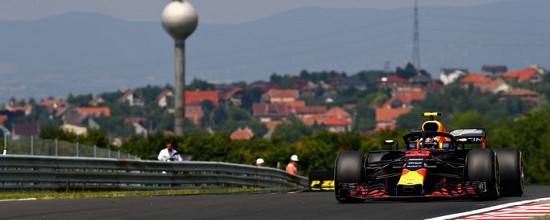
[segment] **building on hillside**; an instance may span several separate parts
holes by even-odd
[[[274,120],[283,121],[287,119],[291,114],[292,108],[293,107],[287,104],[289,103],[254,103],[252,107],[253,111],[253,116],[260,119],[261,122],[268,122]]]
[[[130,106],[144,106],[145,102],[144,98],[135,94],[133,91],[129,90],[123,94],[118,100],[119,103],[126,103]]]
[[[174,93],[171,89],[167,88],[165,88],[155,99],[155,101],[159,107],[173,107],[174,105]]]
[[[479,74],[475,73],[471,73],[467,75],[459,82],[462,84],[466,87],[470,86],[471,85],[479,89],[483,92],[489,92],[497,94],[497,93],[501,92],[505,92],[509,90],[510,90],[510,86],[504,82],[501,78],[497,78],[494,80],[486,76]]]
[[[77,110],[83,114],[90,116],[99,117],[110,117],[111,115],[110,108],[108,107],[76,107]]]
[[[247,127],[243,129],[239,128],[235,131],[231,133],[230,138],[232,140],[249,140],[253,138],[254,136],[254,132],[250,129]]]
[[[244,91],[242,88],[238,87],[234,87],[226,91],[221,92],[220,98],[223,103],[232,105],[233,106],[241,106],[242,104],[243,99],[244,95]]]
[[[409,113],[411,110],[410,108],[377,108],[375,109],[376,115],[376,126],[375,130],[387,130],[387,129],[391,130],[395,129],[397,120],[398,117],[405,114]]]
[[[539,99],[540,94],[534,91],[526,89],[512,89],[508,91],[503,93],[502,92],[499,99],[502,101],[508,97],[519,97],[522,101],[527,102],[533,103],[537,103]]]
[[[69,132],[78,135],[86,135],[87,133],[87,128],[85,127],[77,126],[75,125],[65,124],[61,126],[60,125],[60,129],[66,132]]]
[[[40,131],[40,127],[38,123],[13,123],[12,126],[11,136],[12,140],[17,140],[22,136],[36,136],[40,135],[41,129]]]
[[[505,79],[514,80],[521,83],[522,82],[528,82],[534,84],[539,83],[543,81],[544,77],[543,75],[545,71],[541,68],[537,66],[533,66],[525,69],[518,70],[507,72],[501,76]]]
[[[12,103],[10,103],[4,107],[4,109],[11,112],[15,112],[19,111],[24,113],[25,116],[27,116],[31,114],[32,110],[32,105],[28,104],[26,104],[22,106],[18,106]]]
[[[468,74],[470,72],[466,69],[454,68],[443,68],[445,69],[441,69],[440,75],[440,79],[443,84],[446,85],[447,85],[456,81],[460,76],[464,76]]]
[[[97,106],[102,104],[106,102],[105,101],[100,95],[96,95],[89,103],[90,106]]]
[[[291,102],[297,101],[299,98],[299,91],[295,89],[287,89],[283,90],[277,89],[271,89],[263,94],[262,96],[262,100],[266,102],[272,103]]]
[[[200,106],[202,102],[206,101],[210,101],[216,108],[219,106],[219,92],[214,90],[215,91],[185,91],[185,105],[198,105]]]
[[[185,108],[185,118],[189,120],[196,126],[200,126],[201,122],[202,117],[203,119],[204,113],[204,112],[201,106],[199,105],[186,105]]]
[[[496,77],[500,76],[508,71],[508,70],[507,66],[503,65],[483,65],[481,71],[482,69],[483,74],[484,74],[493,78]]]

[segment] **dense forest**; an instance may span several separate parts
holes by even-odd
[[[325,72],[309,72],[304,70],[297,75],[280,75],[273,73],[269,82],[277,84],[279,88],[295,88],[295,78],[299,77],[305,81],[318,82],[329,82],[334,76],[357,79],[365,83],[367,89],[361,90],[352,87],[327,90],[320,88],[314,91],[314,96],[302,99],[309,105],[343,106],[349,104],[356,105],[351,114],[355,116],[351,131],[342,133],[332,133],[320,126],[307,126],[297,119],[290,118],[288,123],[279,125],[268,139],[263,137],[267,130],[264,124],[252,115],[251,105],[260,101],[262,91],[246,82],[238,82],[232,83],[245,91],[242,106],[221,105],[216,109],[211,102],[201,103],[206,114],[198,127],[186,120],[186,133],[183,137],[168,135],[165,131],[173,128],[173,115],[153,104],[147,104],[143,106],[130,106],[115,102],[124,93],[120,91],[101,94],[110,108],[112,117],[96,119],[102,125],[102,129],[91,129],[87,136],[81,137],[58,129],[62,122],[49,116],[46,110],[39,107],[33,108],[33,113],[28,116],[16,118],[10,122],[39,122],[43,130],[40,138],[69,140],[107,148],[117,148],[145,159],[153,159],[168,140],[175,141],[177,150],[197,160],[252,164],[258,156],[264,158],[268,167],[283,167],[293,153],[300,156],[299,173],[305,175],[314,170],[333,170],[335,157],[343,150],[359,150],[364,152],[381,149],[383,140],[390,139],[399,140],[401,136],[412,129],[417,129],[425,119],[419,115],[426,111],[435,111],[443,113],[441,120],[448,129],[481,127],[487,130],[488,148],[513,147],[521,149],[524,154],[526,182],[532,184],[550,183],[550,141],[550,105],[547,99],[550,94],[550,77],[546,73],[543,81],[537,84],[515,83],[514,88],[528,88],[541,94],[537,103],[529,103],[514,97],[501,98],[498,94],[482,92],[474,87],[465,87],[458,83],[451,83],[442,89],[428,92],[426,99],[415,103],[412,111],[398,118],[396,130],[374,131],[375,121],[375,113],[372,107],[380,105],[391,97],[391,90],[377,87],[376,83],[379,78],[388,74],[381,71],[363,71],[350,75],[333,71]],[[132,135],[132,127],[122,122],[126,116],[146,116],[151,133],[146,137]],[[241,127],[250,127],[256,134],[251,140],[239,141],[229,140],[230,132]],[[151,86],[135,89],[135,92],[143,96],[147,100],[154,100],[157,94],[169,85],[163,87]],[[72,105],[87,106],[93,95],[71,95],[65,100]],[[186,88],[193,90],[205,90],[214,89],[213,85],[199,79],[194,79]],[[397,68],[393,74],[403,77],[412,77],[418,72],[408,64],[405,68]],[[121,146],[111,145],[113,137],[123,137]],[[27,103],[36,104],[35,100],[25,101],[11,100],[20,104]],[[327,103],[322,101],[329,97],[335,102]],[[430,74],[420,71],[424,75]]]

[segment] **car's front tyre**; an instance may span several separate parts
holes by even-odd
[[[336,200],[342,203],[361,203],[365,201],[365,199],[360,199],[349,196],[349,192],[345,190],[341,189],[341,183],[361,183],[364,178],[363,176],[364,174],[363,167],[365,159],[365,155],[363,153],[355,151],[344,151],[339,154],[336,160],[335,168],[334,172],[335,182],[335,194]]]

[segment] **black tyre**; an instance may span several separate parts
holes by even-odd
[[[491,149],[473,149],[468,152],[466,159],[466,176],[469,181],[484,181],[486,184],[486,192],[480,194],[479,199],[486,200],[494,200],[500,197],[500,192],[500,185],[499,187],[500,180],[498,160],[495,152]]]
[[[355,151],[344,151],[337,156],[334,173],[335,181],[335,196],[338,201],[342,203],[361,203],[365,201],[365,199],[360,199],[349,197],[349,192],[340,189],[340,183],[361,183],[364,178],[363,175],[363,167],[365,159],[365,154]]]
[[[523,163],[523,159],[521,151],[517,149],[511,148],[503,148],[499,149],[495,149],[497,156],[499,164],[500,178],[501,196],[522,196],[524,191],[524,182]]]

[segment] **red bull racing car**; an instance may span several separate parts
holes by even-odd
[[[447,132],[437,117],[442,114],[435,112],[429,112],[422,115],[431,118],[422,124],[421,130],[413,131],[403,136],[404,144],[403,149],[398,149],[398,145],[390,140],[386,141],[389,150],[373,151],[366,154],[355,151],[344,151],[337,156],[334,172],[335,184],[335,198],[342,203],[361,203],[368,199],[379,198],[416,198],[421,197],[442,198],[468,197],[485,200],[493,200],[503,196],[522,196],[524,188],[523,160],[521,150],[511,148],[504,148],[494,149],[486,148],[486,132],[483,128],[459,129]],[[481,146],[471,149],[465,147],[474,145]]]

